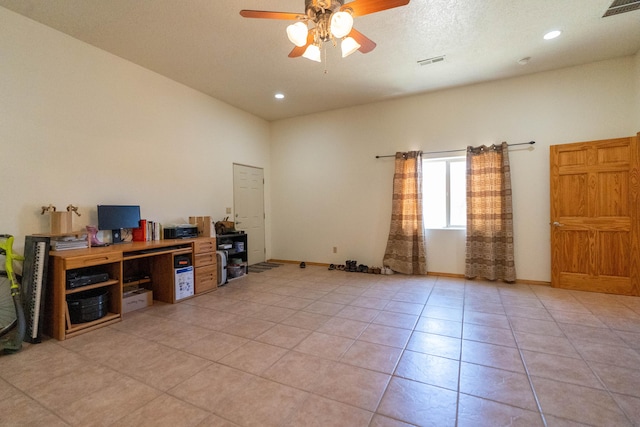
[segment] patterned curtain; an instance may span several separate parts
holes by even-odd
[[[492,280],[502,280],[513,283],[516,279],[514,256],[513,221],[511,182],[507,143],[503,142],[500,146],[467,147],[467,224],[465,277],[470,278],[480,277]]]
[[[406,153],[396,152],[393,188],[392,214],[389,237],[383,261],[384,265],[389,267],[394,271],[406,274],[427,274],[426,255],[426,248],[424,234],[422,203],[422,151],[413,151]]]

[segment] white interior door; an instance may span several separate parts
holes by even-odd
[[[264,170],[259,168],[235,164],[233,165],[234,177],[233,183],[234,189],[234,218],[236,230],[241,230],[246,232],[248,236],[248,262],[250,266],[265,261],[265,224],[264,201]]]

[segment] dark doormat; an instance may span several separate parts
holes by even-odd
[[[255,264],[248,267],[248,272],[259,273],[265,271],[281,266],[283,264],[271,263],[267,262],[263,262],[261,263]]]

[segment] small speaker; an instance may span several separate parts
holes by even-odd
[[[122,230],[120,229],[114,229],[116,230],[112,230],[112,243],[116,244],[118,243],[122,243]]]

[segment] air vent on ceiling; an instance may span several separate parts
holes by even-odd
[[[640,9],[640,0],[614,0],[610,7],[608,8],[603,17],[606,17],[628,12],[634,11]]]
[[[443,55],[441,56],[439,56],[421,60],[417,61],[418,64],[422,66],[436,63],[441,62],[445,60],[445,56]]]

